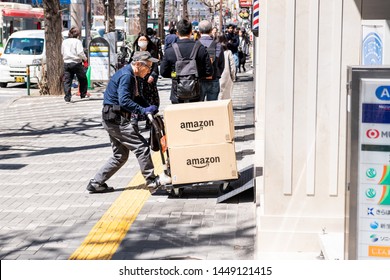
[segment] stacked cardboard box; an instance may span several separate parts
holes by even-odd
[[[164,118],[169,152],[172,181],[173,185],[199,182],[203,182],[234,179],[238,178],[234,140],[234,120],[232,104],[231,100],[223,100],[219,101],[213,101],[189,103],[171,105],[167,106],[164,112]]]

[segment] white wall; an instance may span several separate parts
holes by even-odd
[[[257,163],[264,167],[263,177],[257,179],[257,200],[260,205],[258,219],[258,251],[263,252],[276,252],[319,251],[318,236],[325,227],[327,232],[340,232],[344,230],[346,143],[346,65],[357,65],[360,61],[361,0],[260,0],[260,35],[257,40],[256,75],[256,125]]]

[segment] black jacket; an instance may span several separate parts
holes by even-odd
[[[228,41],[227,46],[228,49],[231,50],[233,54],[238,53],[239,40],[239,36],[233,33],[229,33],[229,31],[225,36],[226,40]]]
[[[208,53],[205,47],[201,45],[198,51],[196,59],[198,74],[200,79],[214,75],[213,74],[213,67],[210,60]],[[171,78],[171,74],[175,69],[175,64],[177,60],[173,47],[166,48],[166,50],[162,61],[160,65],[160,75],[166,78]],[[188,39],[178,39],[177,43],[183,58],[189,58],[191,54],[193,48],[195,44],[195,41]],[[171,89],[170,101],[171,100],[173,104],[178,102],[176,95],[173,91],[173,89]]]
[[[199,78],[204,78],[213,75],[213,68],[211,64],[209,56],[205,47],[201,45],[198,52],[196,59],[198,71]],[[166,51],[163,59],[160,66],[160,73],[163,77],[167,78],[171,78],[171,72],[174,71],[176,61],[177,61],[175,53],[173,48],[168,48]],[[179,39],[177,42],[179,49],[181,53],[184,58],[189,58],[192,50],[195,44],[195,41],[188,39]]]
[[[220,79],[225,65],[224,56],[224,52],[220,43],[216,43],[215,48],[215,60],[213,63],[213,80]],[[208,35],[202,35],[200,39],[198,40],[207,48],[209,48],[213,41],[214,41],[212,37]]]

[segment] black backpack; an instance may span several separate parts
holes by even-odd
[[[187,101],[192,99],[196,99],[200,97],[200,85],[198,71],[196,61],[196,57],[199,49],[201,45],[201,43],[197,41],[194,46],[189,58],[183,58],[183,57],[176,42],[172,46],[175,52],[177,60],[175,64],[175,70],[176,74],[172,76],[172,81],[173,91],[178,99],[181,100]]]
[[[214,64],[216,60],[216,49],[217,41],[215,40],[213,40],[211,44],[210,43],[209,47],[206,47],[206,49],[208,53],[210,58],[211,64]]]

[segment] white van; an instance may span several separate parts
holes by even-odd
[[[27,82],[27,65],[38,65],[30,67],[30,79],[31,83],[38,83],[41,77],[41,73],[42,63],[45,63],[46,58],[45,55],[45,35],[44,30],[25,30],[21,31],[18,31],[12,34],[8,39],[4,49],[3,53],[0,57],[0,87],[6,87],[8,83],[22,83]]]

